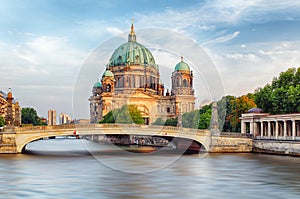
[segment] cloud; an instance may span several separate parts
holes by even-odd
[[[68,110],[60,110],[63,112],[71,113],[71,103],[74,78],[84,59],[87,53],[71,46],[67,38],[63,37],[41,36],[31,37],[21,44],[15,45],[2,41],[0,41],[0,57],[1,61],[0,66],[0,88],[4,90],[10,86],[13,90],[15,95],[21,101],[21,105],[29,105],[39,107],[43,115],[46,116],[48,106],[45,106],[45,103],[51,105],[50,99],[60,99],[52,101],[53,105],[52,107],[56,107]],[[65,105],[70,103],[70,107]]]
[[[238,31],[235,32],[231,34],[228,34],[224,36],[216,38],[217,39],[210,40],[202,43],[201,45],[213,44],[222,43],[229,41],[237,37],[239,37],[237,36],[241,33]]]
[[[207,51],[215,63],[223,79],[225,91],[226,94],[241,95],[250,92],[254,92],[255,88],[261,87],[272,81],[273,77],[278,76],[280,72],[284,71],[291,67],[298,67],[300,62],[300,41],[296,42],[273,42],[250,44],[247,48],[248,52],[238,52],[226,53],[226,49],[222,52],[211,51],[206,48]],[[260,51],[256,49],[260,47]],[[227,48],[233,47],[231,46]]]

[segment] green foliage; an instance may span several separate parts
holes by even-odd
[[[200,110],[200,115],[198,129],[208,129],[210,126],[212,114],[211,106],[209,105],[208,104],[205,108],[205,106],[201,109]],[[201,113],[201,110],[203,110],[203,113]],[[205,113],[204,111],[205,109]]]
[[[177,116],[176,118],[170,118],[166,120],[164,125],[167,126],[177,126],[178,120]]]
[[[164,126],[165,122],[162,118],[157,118],[155,122],[154,121],[153,125]]]
[[[125,105],[120,108],[121,109],[116,109],[112,111],[111,111],[106,115],[103,118],[99,123],[118,123],[129,124],[133,123],[138,124],[143,124],[144,122],[141,113],[137,108],[135,105]]]
[[[231,103],[231,101],[236,99],[236,97],[228,95],[229,96],[224,96],[222,99],[217,102],[218,108],[219,124],[219,128],[221,131],[228,132],[232,131],[232,127],[231,126],[230,121],[228,118],[229,115],[232,114],[232,109],[230,101]]]
[[[200,111],[199,110],[195,110],[187,113],[184,113],[182,117],[182,126],[186,128],[193,128],[197,129],[199,124]]]
[[[254,98],[256,103],[258,107],[263,109],[266,112],[273,114],[280,114],[293,113],[300,112],[300,67],[298,68],[291,68],[284,72],[281,72],[279,76],[274,78],[271,84],[268,84],[262,88],[257,89],[254,94]]]
[[[5,120],[1,115],[0,117],[0,127],[3,127],[5,124]]]
[[[208,129],[210,124],[211,118],[211,105],[206,105],[201,108],[202,109],[192,111],[187,113],[184,113],[182,117],[182,123],[183,127],[187,128],[204,129]]]
[[[246,95],[244,95],[242,96],[230,101],[230,105],[232,109],[232,111],[230,115],[228,115],[228,119],[230,122],[231,130],[234,132],[240,132],[241,130],[241,126],[239,117],[241,117],[241,113],[242,114],[246,112],[250,109],[256,107],[256,105],[253,99],[249,99]]]
[[[36,110],[33,108],[28,107],[26,108],[22,108],[21,115],[21,120],[22,124],[31,124],[35,126],[42,125],[46,125],[46,124],[42,122],[40,118],[37,114]]]

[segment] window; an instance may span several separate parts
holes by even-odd
[[[107,85],[106,86],[106,92],[111,92],[111,85],[109,84]]]
[[[183,81],[183,85],[184,87],[188,87],[188,83],[187,79],[184,79]]]
[[[170,107],[167,107],[167,113],[170,113]]]

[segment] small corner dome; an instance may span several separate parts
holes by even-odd
[[[183,61],[183,57],[181,57],[181,62],[178,63],[175,67],[175,71],[190,71],[190,69],[189,65],[185,62]]]
[[[94,86],[92,87],[97,88],[101,88],[102,87],[102,83],[98,81],[94,84]]]
[[[103,73],[102,77],[114,77],[113,73],[109,70],[108,69]]]
[[[262,109],[258,108],[252,108],[248,110],[247,113],[263,113],[264,111]]]

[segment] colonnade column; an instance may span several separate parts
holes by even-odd
[[[268,121],[268,132],[267,130],[268,134],[268,138],[272,137],[271,136],[271,123],[272,122]]]
[[[261,125],[261,136],[262,138],[264,133],[264,129],[263,126],[264,128],[263,122],[262,120]]]
[[[246,124],[243,120],[241,123],[241,133],[244,134],[246,133]]]
[[[275,124],[275,138],[278,139],[279,129],[278,121],[276,119]]]
[[[283,136],[285,140],[287,137],[287,121],[285,120],[282,122],[284,123],[283,128],[284,132]]]
[[[253,119],[250,123],[250,134],[254,134],[254,124]]]
[[[296,132],[296,121],[294,120],[292,120],[292,139],[295,140]]]

